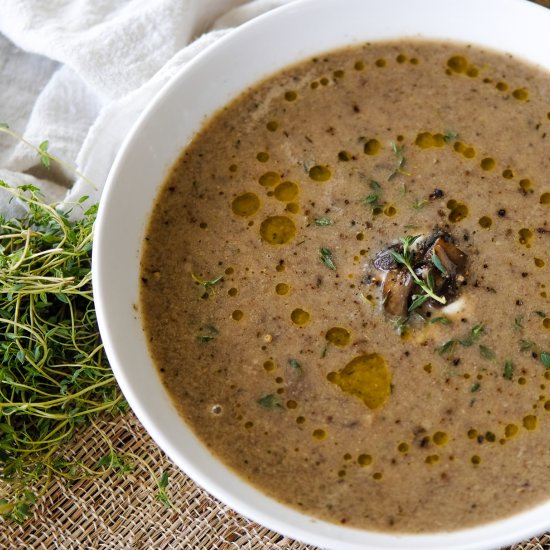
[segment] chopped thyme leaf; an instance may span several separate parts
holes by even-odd
[[[503,373],[503,377],[508,380],[512,380],[513,376],[514,366],[513,362],[510,360],[506,360],[504,366]]]
[[[371,194],[360,200],[365,204],[372,204],[377,202],[379,197],[378,196],[377,194]]]
[[[479,323],[472,328],[467,336],[461,339],[453,339],[446,341],[443,345],[435,350],[441,355],[447,354],[451,355],[455,348],[457,344],[458,344],[464,347],[470,347],[483,335],[485,331],[483,323]],[[493,352],[484,346],[483,347],[487,350],[492,353]]]
[[[519,316],[514,319],[514,327],[516,330],[520,330],[523,329],[523,317],[521,316]]]
[[[223,280],[223,276],[221,275],[210,280],[202,280],[197,277],[194,273],[191,273],[191,276],[197,285],[201,286],[204,291],[202,293],[200,297],[203,299],[208,299],[213,292],[213,287],[221,281]]]
[[[473,393],[477,392],[480,388],[480,384],[478,383],[476,383],[472,385],[470,389],[470,392]]]
[[[369,186],[375,191],[381,190],[381,186],[377,181],[373,179],[369,179]]]
[[[215,338],[219,334],[219,330],[215,326],[211,324],[207,324],[202,327],[203,334],[200,334],[196,336],[197,341],[205,343],[209,342]]]
[[[405,145],[398,145],[394,142],[392,142],[391,145],[392,150],[397,159],[397,164],[393,171],[388,177],[388,181],[391,180],[399,174],[405,175],[409,176],[410,174],[404,170],[406,162],[404,155],[404,151]]]
[[[395,319],[390,320],[393,328],[399,337],[403,335],[405,331],[409,321],[409,317],[399,317]]]
[[[318,226],[329,226],[334,224],[334,221],[331,219],[326,217],[322,217],[320,218],[315,218],[314,223]]]
[[[460,344],[465,347],[470,347],[483,335],[485,331],[483,323],[481,323],[474,326],[471,330],[469,335],[465,338],[459,341]]]
[[[478,338],[485,333],[484,323],[479,323],[474,326],[471,331],[471,337],[474,338]]]
[[[533,341],[522,339],[519,343],[520,347],[520,351],[523,352],[531,351],[535,348],[535,344]]]
[[[291,368],[296,369],[301,369],[301,364],[295,359],[289,359],[288,362]]]
[[[490,360],[494,359],[495,355],[494,351],[487,347],[483,345],[479,345],[479,349],[480,353],[485,359]]]
[[[452,339],[447,341],[443,344],[440,347],[436,348],[437,352],[441,355],[448,353],[453,351],[456,345],[457,341]]]
[[[263,408],[268,410],[272,410],[276,408],[282,408],[282,404],[280,396],[276,394],[267,394],[257,400],[257,403]]]
[[[192,273],[191,272],[191,276],[196,283],[206,288],[208,288],[212,287],[218,283],[223,279],[223,276],[219,276],[214,278],[214,279],[204,281],[200,279]]]
[[[431,258],[432,262],[437,269],[443,274],[445,274],[447,270],[446,270],[441,261],[435,252],[433,252]]]
[[[458,133],[452,130],[446,130],[444,134],[444,141],[447,143],[449,143],[454,140],[458,137]]]
[[[412,206],[413,208],[418,210],[423,208],[423,207],[429,202],[425,199],[416,198],[412,204]]]
[[[210,341],[214,339],[216,337],[212,335],[197,335],[196,338],[199,342],[201,342],[205,343]]]
[[[538,310],[534,312],[536,315],[542,318],[545,318],[546,316],[545,312]]]
[[[550,369],[550,352],[543,351],[535,342],[528,340],[523,339],[519,341],[520,352],[530,352],[533,358],[537,358],[537,355],[543,365],[546,369]]]
[[[325,247],[321,247],[320,250],[320,258],[324,265],[328,267],[328,268],[332,270],[336,270],[336,267],[334,263],[332,252],[331,250]]]
[[[448,325],[452,324],[452,322],[449,318],[445,317],[434,317],[429,320],[429,324],[437,324]]]
[[[412,300],[411,304],[408,309],[409,313],[410,312],[416,309],[425,303],[430,297],[428,294],[425,294],[417,295],[416,294],[412,296]]]
[[[360,199],[361,204],[365,205],[369,205],[373,207],[374,208],[381,206],[379,202],[379,196],[376,194],[371,194],[369,195],[364,197]]]

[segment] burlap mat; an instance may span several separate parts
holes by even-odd
[[[37,504],[33,515],[23,526],[3,521],[0,533],[0,548],[13,549],[162,549],[281,550],[311,550],[315,548],[282,536],[242,517],[212,497],[196,485],[172,464],[157,447],[132,413],[99,422],[98,426],[112,442],[119,455],[136,455],[132,461],[136,469],[132,473],[78,481],[71,486],[55,481],[46,494]],[[96,461],[110,450],[97,427],[91,427],[74,440],[68,451],[88,461]],[[167,492],[174,506],[167,509],[156,497],[158,490],[156,479],[164,470],[170,474]],[[515,546],[514,550],[546,550],[550,548],[550,533]]]

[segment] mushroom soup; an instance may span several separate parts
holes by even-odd
[[[413,41],[365,45],[309,60],[260,83],[213,117],[175,163],[159,195],[146,234],[142,265],[141,308],[151,353],[167,389],[184,420],[216,456],[265,493],[314,517],[363,528],[400,532],[421,532],[462,528],[505,517],[547,499],[550,486],[550,310],[548,269],[550,242],[550,75],[509,56],[453,44]]]

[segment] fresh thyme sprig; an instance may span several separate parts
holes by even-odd
[[[470,331],[462,338],[448,340],[443,344],[437,348],[437,352],[441,355],[447,354],[452,355],[457,345],[464,347],[472,347],[485,333],[485,327],[484,323],[478,323],[472,327]],[[492,354],[490,358],[493,358]]]
[[[44,140],[37,146],[23,138],[22,136],[10,128],[9,125],[4,122],[0,122],[0,132],[7,134],[24,144],[36,152],[40,159],[41,164],[46,168],[50,168],[52,161],[66,169],[69,172],[87,183],[92,189],[97,190],[97,186],[88,177],[76,170],[62,159],[53,154],[49,150],[49,140]]]
[[[200,297],[203,299],[208,299],[212,295],[214,291],[214,287],[223,280],[223,275],[217,276],[212,279],[208,280],[203,280],[198,277],[193,273],[190,274],[195,283],[201,287],[201,293]]]
[[[419,307],[430,298],[442,304],[446,304],[446,297],[436,295],[434,288],[435,284],[433,273],[429,270],[425,280],[419,277],[416,273],[413,267],[414,259],[414,252],[411,248],[414,243],[420,238],[420,234],[415,236],[407,236],[400,239],[402,246],[402,253],[394,249],[389,249],[388,251],[398,263],[406,267],[415,282],[423,293],[413,295],[409,311],[411,311]]]
[[[411,174],[405,170],[406,159],[404,155],[405,145],[399,145],[394,142],[391,143],[391,148],[396,158],[396,165],[395,167],[388,177],[388,182],[394,178],[398,175],[403,175],[410,176]]]

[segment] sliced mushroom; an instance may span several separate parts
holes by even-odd
[[[458,274],[462,274],[465,270],[467,257],[461,250],[452,243],[443,239],[442,237],[439,237],[433,245],[433,252],[439,259],[442,265],[451,277]]]
[[[382,251],[377,254],[373,262],[375,268],[381,271],[389,271],[396,270],[399,265],[392,254],[390,252],[391,248]]]
[[[409,266],[405,267],[393,257],[392,250],[403,254],[403,245],[396,244],[378,253],[372,263],[383,280],[383,298],[384,310],[389,316],[402,317],[407,317],[409,313],[409,306],[415,290],[420,291],[409,269],[413,270],[417,277],[429,283],[431,290],[439,297],[446,300],[425,299],[426,307],[441,307],[441,302],[448,304],[456,298],[461,287],[466,284],[467,255],[454,244],[451,235],[437,227],[432,233],[424,237],[415,239],[414,246],[409,248]]]
[[[404,269],[388,272],[385,278],[383,287],[384,309],[388,315],[400,317],[406,317],[408,313],[409,299],[414,286],[414,281],[410,273]]]

